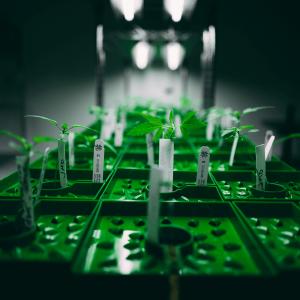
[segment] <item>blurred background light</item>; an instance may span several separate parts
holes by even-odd
[[[152,61],[154,57],[155,51],[155,47],[144,41],[139,41],[134,47],[132,51],[132,53],[136,66],[141,70],[146,68]]]
[[[165,47],[163,52],[169,69],[173,71],[177,69],[181,64],[183,60],[185,53],[185,51],[183,47],[177,42],[169,42]]]
[[[170,14],[173,21],[175,22],[179,22],[182,18],[182,16],[189,18],[191,15],[194,9],[197,2],[197,0],[164,0],[164,6],[166,11]]]
[[[127,21],[131,21],[133,20],[136,13],[141,11],[143,6],[143,0],[111,0],[111,3],[112,7],[117,14],[120,13],[124,15],[124,17]]]

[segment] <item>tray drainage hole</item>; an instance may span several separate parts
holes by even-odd
[[[159,243],[162,244],[172,245],[176,246],[187,243],[187,242],[191,240],[191,234],[186,230],[173,226],[163,226],[165,227],[160,227],[159,238]]]

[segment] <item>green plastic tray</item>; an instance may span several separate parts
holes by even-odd
[[[20,207],[20,201],[1,201],[0,232],[0,270],[6,274],[11,274],[15,276],[20,276],[20,273],[31,274],[34,276],[49,276],[56,277],[63,273],[69,275],[69,269],[74,257],[80,246],[84,235],[89,226],[89,222],[95,211],[98,201],[66,201],[66,202],[54,200],[50,201],[43,200],[36,204],[34,208],[35,216],[35,229],[29,234],[10,235],[12,224]],[[10,241],[3,241],[4,237]],[[34,280],[33,276],[30,281]]]
[[[272,259],[273,263],[283,272],[297,272],[299,276],[300,268],[300,258],[299,254],[300,248],[300,209],[294,203],[246,202],[234,202],[234,205],[238,212],[246,222],[248,227],[258,240]]]
[[[160,218],[160,245],[148,240],[146,235],[147,221],[147,203],[142,201],[136,202],[126,202],[102,201],[98,209],[97,214],[80,250],[73,267],[73,271],[81,276],[80,281],[88,288],[96,284],[105,294],[110,282],[114,282],[116,286],[121,287],[123,281],[130,282],[127,278],[132,276],[132,283],[134,283],[134,295],[139,294],[146,290],[151,294],[158,291],[156,285],[158,283],[159,291],[156,298],[163,299],[171,299],[166,295],[175,291],[169,280],[177,276],[181,295],[184,300],[187,292],[191,289],[197,290],[205,278],[209,286],[217,287],[223,283],[224,278],[244,278],[244,284],[255,278],[263,279],[275,274],[274,269],[264,253],[249,233],[240,218],[234,211],[229,203],[161,203]],[[124,291],[119,289],[109,290],[111,297],[115,297]],[[156,288],[148,290],[149,284]],[[139,277],[138,284],[134,281]]]
[[[56,197],[64,200],[68,199],[72,200],[79,199],[99,199],[106,183],[109,181],[113,171],[104,171],[104,183],[93,183],[91,179],[93,175],[93,172],[89,170],[82,170],[78,171],[74,170],[69,170],[67,173],[68,182],[69,186],[64,188],[60,188],[59,176],[58,174],[56,184],[54,184],[55,174],[55,170],[51,169],[46,170],[43,184],[41,192],[40,199],[44,199]],[[9,198],[12,199],[19,199],[20,197],[19,182],[18,173],[16,172],[0,181],[0,200]],[[39,181],[40,172],[39,168],[30,170],[33,197],[35,195]]]
[[[118,168],[112,177],[101,197],[101,199],[117,200],[135,200],[133,201],[142,200],[147,200],[149,193],[149,180],[150,170],[141,170],[125,168]],[[196,172],[189,172],[179,171],[174,173],[173,192],[167,193],[161,193],[161,199],[165,201],[176,201],[174,202],[183,201],[188,202],[217,201],[222,201],[222,198],[219,192],[209,174],[207,187],[195,186]]]

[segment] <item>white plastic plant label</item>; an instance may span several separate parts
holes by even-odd
[[[161,192],[172,192],[173,186],[173,176],[174,154],[174,142],[169,139],[159,139],[159,167],[162,172],[162,181],[163,185],[161,187]]]
[[[117,123],[115,127],[115,133],[114,146],[117,147],[121,147],[123,142],[123,128],[124,128],[122,123]]]
[[[151,166],[154,165],[154,154],[153,141],[153,137],[152,133],[150,133],[146,135],[147,150],[148,164],[149,165]]]
[[[232,166],[234,161],[234,158],[237,146],[238,141],[238,137],[235,137],[233,143],[231,151],[230,156],[229,166]]]
[[[34,227],[34,214],[32,196],[31,183],[29,167],[29,161],[28,157],[24,156],[17,156],[16,158],[16,162],[18,171],[20,188],[21,198],[21,204],[23,212],[22,217],[23,221],[22,232],[26,232],[32,230]]]
[[[210,150],[209,147],[204,146],[202,147],[201,147],[199,156],[198,157],[198,165],[197,174],[196,185],[201,186],[207,186],[208,171],[209,165],[210,156],[209,153]]]
[[[263,190],[265,190],[265,180],[266,172],[265,153],[265,146],[263,143],[262,145],[256,146],[256,173],[257,171],[256,178],[256,189]]]
[[[226,108],[225,110],[224,108],[224,115],[221,119],[221,126],[223,130],[227,128],[231,128],[232,126],[232,116],[230,115],[228,115],[234,111],[230,108]]]
[[[210,141],[213,139],[213,135],[215,127],[216,119],[216,114],[213,110],[208,116],[208,120],[206,128],[206,138],[209,142]]]
[[[181,123],[181,117],[180,115],[176,115],[175,114],[174,119],[175,126],[179,126]],[[180,128],[181,127],[176,127],[175,130],[175,134],[177,138],[182,138],[182,134]]]
[[[272,145],[275,138],[273,135],[273,131],[269,130],[266,132],[265,141],[265,145],[266,145],[265,149],[266,153],[265,152],[266,156],[265,154],[266,161],[271,161],[272,153]],[[271,143],[269,145],[269,141],[272,139]],[[267,152],[268,150],[268,154]]]
[[[70,169],[73,165],[74,167],[75,162],[74,145],[74,134],[75,136],[74,132],[70,132],[68,137],[69,143],[69,167]]]
[[[34,204],[38,202],[39,200],[40,195],[42,187],[42,185],[44,178],[47,162],[49,152],[50,148],[49,147],[45,149],[45,151],[44,158],[42,168],[40,176],[39,183],[35,199]]]
[[[161,171],[159,168],[155,167],[151,167],[150,176],[150,191],[149,198],[147,215],[148,217],[148,230],[147,235],[148,239],[154,242],[158,243],[159,241],[159,222],[160,200],[160,191],[161,175]]]
[[[59,167],[59,171],[61,187],[67,187],[67,175],[66,168],[65,149],[65,141],[63,140],[58,140],[58,151]]]
[[[93,182],[103,182],[103,178],[104,158],[104,144],[103,140],[99,139],[95,141],[94,153],[93,172]]]

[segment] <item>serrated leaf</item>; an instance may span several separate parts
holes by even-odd
[[[57,142],[58,140],[54,138],[50,137],[36,136],[34,137],[34,141],[35,143],[46,142]]]
[[[172,109],[169,116],[170,123],[173,124],[174,120],[173,122],[173,114]]]
[[[194,130],[198,129],[207,125],[207,124],[201,121],[196,118],[193,118],[189,120],[184,124],[182,124],[183,127],[188,130]]]
[[[132,129],[130,131],[127,135],[138,136],[145,135],[152,132],[157,129],[161,127],[161,125],[154,124],[145,122],[138,125]]]
[[[247,132],[243,134],[242,135],[242,136],[246,135],[250,133],[254,133],[260,131],[257,129],[252,129]]]
[[[246,126],[242,126],[236,129],[238,130],[236,131],[240,131],[247,128],[252,129],[254,125],[248,125]]]
[[[256,112],[257,110],[271,108],[276,108],[273,106],[260,106],[262,107],[248,108],[243,111],[243,115],[245,115],[252,112]]]
[[[186,130],[183,126],[180,126],[180,129],[183,136],[187,139],[189,138],[188,135],[187,131]]]
[[[161,126],[163,126],[163,124],[159,118],[153,116],[148,114],[142,114],[144,113],[140,114],[150,122],[150,123],[155,124]]]
[[[274,142],[274,144],[276,144],[292,138],[295,138],[300,137],[300,133],[294,133],[296,134],[292,134],[288,136],[282,138]]]
[[[161,128],[156,132],[154,142],[156,143],[160,138],[162,134],[164,129],[162,128]]]
[[[169,127],[166,134],[164,138],[166,139],[170,139],[173,132],[173,128],[171,127]]]
[[[26,149],[23,147],[11,141],[9,142],[9,146],[25,154],[27,153]]]
[[[197,112],[198,111],[192,111],[190,112],[184,116],[183,121],[182,119],[181,125],[185,124],[185,123],[193,117]]]
[[[84,126],[80,125],[74,125],[69,129],[67,130],[69,130],[73,128],[81,128],[88,129],[94,131],[98,133],[100,133],[100,131]]]
[[[233,132],[235,133],[235,131],[230,129],[226,129],[228,130],[224,130],[222,133],[221,137],[222,137],[230,133],[234,133]]]
[[[47,120],[55,124],[56,126],[57,124],[57,122],[56,121],[45,117],[34,115],[27,115],[23,117],[35,117]]]

